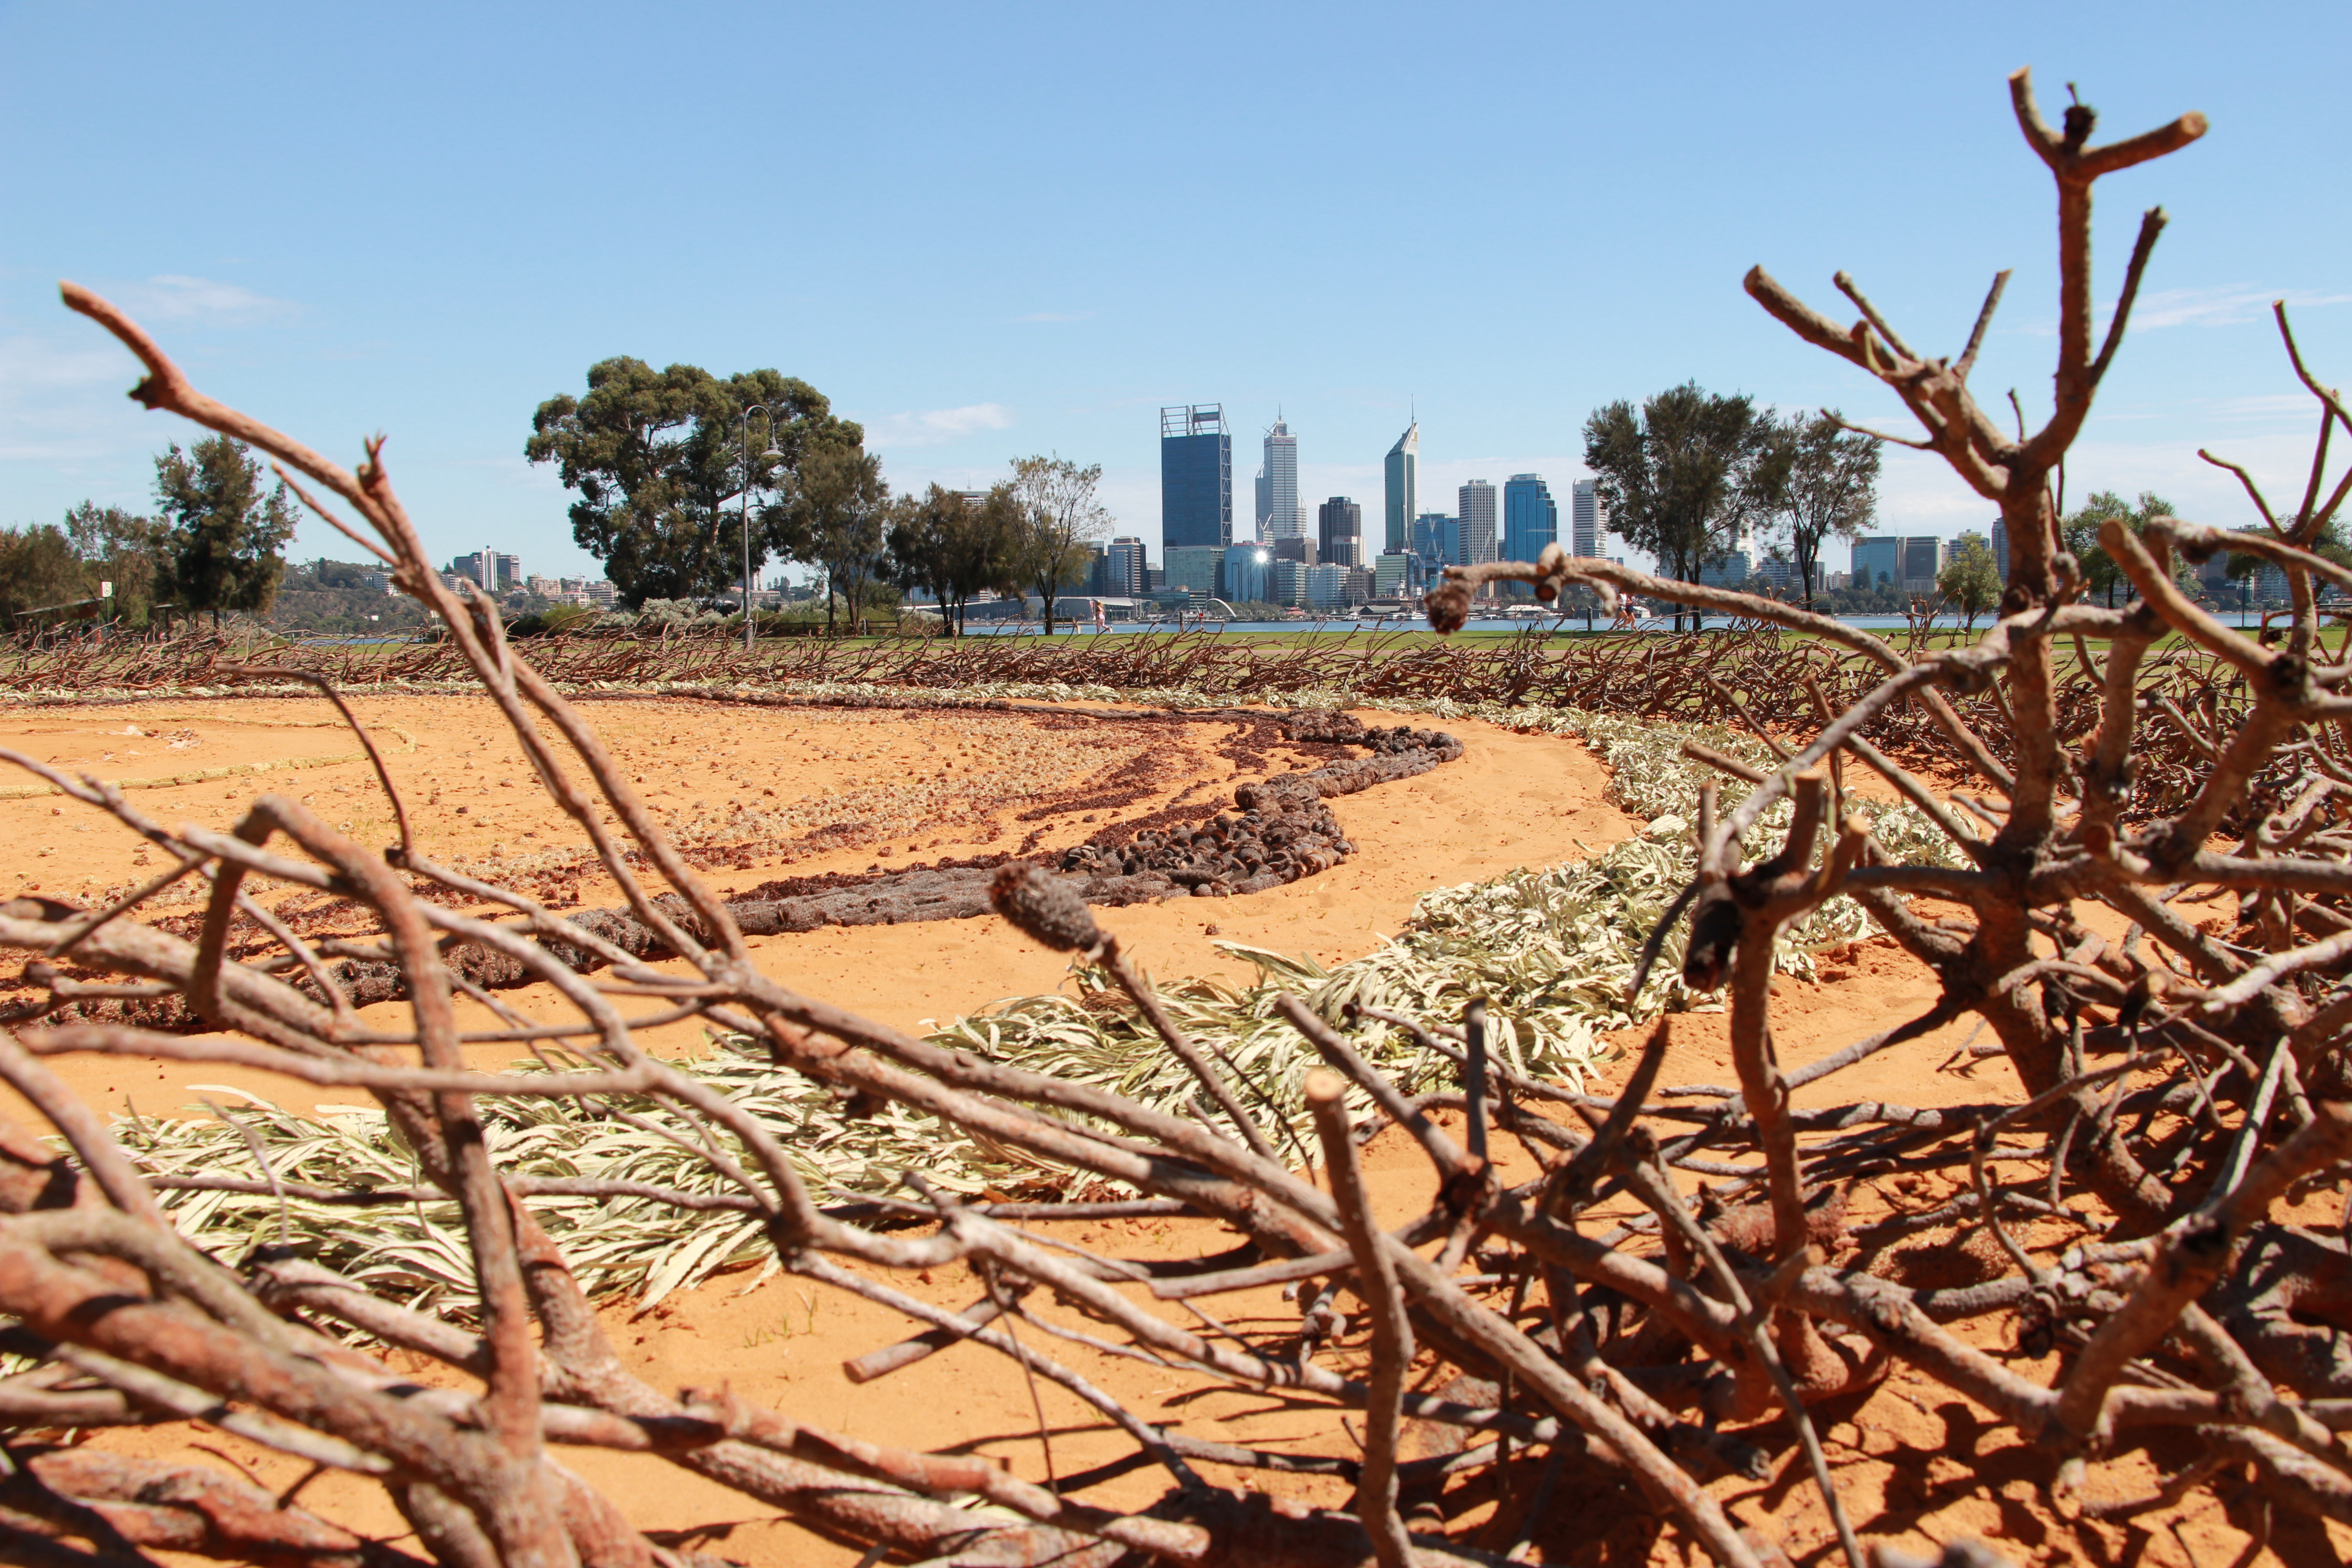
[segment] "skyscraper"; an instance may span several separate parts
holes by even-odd
[[[1886,587],[1900,589],[1902,574],[1901,542],[1894,536],[1864,536],[1853,539],[1851,558],[1853,582],[1856,587],[1873,589]]]
[[[1133,535],[1113,538],[1107,548],[1103,591],[1116,595],[1137,595],[1145,592],[1148,583],[1148,560],[1143,540]]]
[[[1504,559],[1534,563],[1547,546],[1558,542],[1558,507],[1542,476],[1532,473],[1513,475],[1503,489]]]
[[[1385,552],[1398,552],[1409,548],[1411,525],[1417,515],[1418,426],[1415,420],[1399,438],[1385,458],[1384,471],[1385,527],[1382,545]]]
[[[1220,569],[1226,549],[1214,546],[1169,546],[1163,552],[1166,587],[1211,595],[1218,591]]]
[[[1413,521],[1411,549],[1432,573],[1451,560],[1446,552],[1447,531],[1454,520],[1443,513],[1428,512],[1418,514]]]
[[[1996,570],[2005,582],[2009,574],[2009,542],[2006,520],[1997,515],[1991,524],[1990,547]]]
[[[1259,477],[1256,525],[1259,539],[1292,536],[1298,517],[1297,438],[1279,417],[1265,437],[1263,466]]]
[[[1160,409],[1163,548],[1188,546],[1223,547],[1232,542],[1231,439],[1219,405],[1166,406]]]
[[[1475,479],[1458,488],[1458,513],[1461,540],[1459,560],[1454,563],[1475,564],[1496,560],[1496,491],[1489,482]]]
[[[1318,561],[1348,568],[1363,564],[1360,506],[1349,498],[1334,496],[1318,508]]]
[[[1943,541],[1937,536],[1906,536],[1902,543],[1901,586],[1908,593],[1924,594],[1935,592],[1935,580],[1943,561]]]
[[[1572,485],[1571,515],[1571,554],[1583,558],[1601,558],[1606,555],[1608,523],[1606,509],[1597,495],[1596,480],[1578,480]]]
[[[1234,603],[1248,601],[1271,602],[1274,596],[1271,583],[1273,558],[1269,551],[1258,544],[1235,544],[1225,551],[1221,574],[1222,597]]]

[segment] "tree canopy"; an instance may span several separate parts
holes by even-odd
[[[91,592],[82,563],[65,530],[45,524],[0,531],[0,629],[16,630],[18,614],[87,598]]]
[[[632,606],[652,598],[699,599],[725,592],[740,582],[743,561],[742,507],[746,483],[740,417],[756,405],[776,412],[751,414],[749,488],[754,574],[769,558],[797,556],[803,542],[789,497],[793,477],[814,445],[860,447],[863,429],[833,415],[826,398],[804,382],[765,368],[721,379],[698,366],[676,363],[659,372],[635,358],[615,357],[590,367],[585,396],[558,395],[539,405],[524,453],[532,463],[554,462],[562,483],[578,495],[569,512],[576,542],[603,563],[621,598]]]
[[[1045,630],[1050,635],[1055,601],[1063,589],[1081,582],[1092,557],[1091,542],[1107,532],[1111,519],[1096,494],[1102,470],[1099,464],[1085,467],[1057,457],[1036,456],[1013,461],[1011,492],[1020,521],[1020,578],[1042,597]]]
[[[281,550],[294,531],[294,515],[283,481],[264,491],[261,465],[244,446],[224,436],[198,440],[184,455],[175,444],[156,459],[156,489],[161,517],[168,525],[173,583],[180,603],[191,611],[210,613],[217,626],[224,611],[265,612],[271,606],[285,568]]]
[[[1702,569],[1726,560],[1747,528],[1777,506],[1788,457],[1774,443],[1775,420],[1745,395],[1714,395],[1689,382],[1650,397],[1639,410],[1623,399],[1594,411],[1585,425],[1585,461],[1596,477],[1596,491],[1609,510],[1613,532],[1656,558],[1666,576],[1695,582]]]
[[[1969,535],[1962,537],[1937,575],[1937,593],[1963,614],[1963,634],[1972,632],[1974,618],[1998,605],[2004,586],[1988,542],[1980,536]]]
[[[803,454],[787,518],[801,558],[824,569],[830,588],[845,595],[854,636],[861,615],[866,584],[876,576],[882,562],[889,517],[889,489],[880,472],[880,459],[852,440],[829,438],[813,442]],[[830,590],[827,604],[828,632],[835,623]]]
[[[1791,416],[1775,435],[1786,469],[1778,485],[1778,511],[1786,527],[1790,553],[1799,572],[1807,607],[1812,605],[1812,586],[1822,546],[1831,537],[1856,538],[1874,515],[1881,445],[1870,437],[1845,430],[1833,414],[1826,413]]]
[[[2119,586],[2127,587],[2128,579],[2098,541],[2100,526],[2109,518],[2119,519],[2135,536],[2144,531],[2149,518],[2178,515],[2169,502],[2152,492],[2141,491],[2135,504],[2114,491],[2097,491],[2062,522],[2062,537],[2066,549],[2074,554],[2083,570],[2087,589],[2112,608]],[[2186,560],[2175,557],[2175,576],[2186,577],[2190,570]]]
[[[967,603],[979,592],[1014,592],[1021,584],[1021,530],[1019,510],[1009,481],[995,486],[977,501],[933,484],[922,498],[903,498],[889,531],[888,550],[896,580],[902,588],[929,590],[937,597],[950,636],[962,634]]]

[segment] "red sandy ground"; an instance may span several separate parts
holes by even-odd
[[[1038,798],[1076,797],[1150,746],[1166,752],[1165,782],[1121,815],[1150,809],[1197,779],[1227,792],[1237,775],[1215,723],[1072,732],[1012,715],[741,709],[659,700],[599,703],[591,713],[652,800],[688,818],[740,800],[874,825],[865,840],[711,874],[730,892],[769,879],[1014,848],[1035,825],[1011,820]],[[1158,974],[1244,974],[1211,936],[1342,960],[1396,931],[1424,889],[1575,858],[1639,826],[1601,799],[1606,773],[1575,742],[1457,722],[1466,756],[1433,773],[1330,803],[1360,853],[1339,869],[1251,898],[1131,907],[1103,917]],[[1956,1536],[1985,1536],[2015,1560],[2156,1565],[2340,1563],[2352,1533],[2263,1511],[2227,1485],[2121,1524],[2068,1521],[2043,1499],[2051,1462],[1956,1394],[1902,1371],[1868,1394],[1816,1415],[1858,1531],[1918,1550]],[[730,1384],[806,1422],[880,1442],[995,1456],[1024,1476],[1046,1475],[1028,1390],[1010,1362],[967,1345],[860,1388],[841,1375],[842,1361],[906,1336],[906,1321],[861,1300],[781,1277],[745,1291],[746,1272],[671,1298],[647,1315],[611,1305],[604,1321],[634,1370],[660,1386]],[[382,739],[425,853],[516,872],[574,841],[482,701],[377,698],[357,705]],[[950,923],[843,929],[755,940],[759,963],[789,984],[906,1027],[1062,984],[1063,963],[988,918]],[[117,779],[352,751],[324,703],[246,701],[18,710],[0,719],[0,746]],[[1541,1459],[1454,1485],[1443,1500],[1444,1527],[1458,1540],[1500,1552],[1526,1532],[1538,1562],[1616,1564],[1692,1559],[1614,1472],[1580,1459],[1565,1466],[1541,1518],[1528,1519]],[[561,1455],[659,1538],[761,1565],[853,1563],[859,1555],[660,1460],[569,1449]],[[1195,1435],[1301,1452],[1354,1453],[1351,1435],[1328,1414],[1255,1393],[1197,1392],[1200,1380],[1060,1342],[1053,1352],[1146,1416]],[[1922,1012],[1935,993],[1927,972],[1882,940],[1853,949],[1813,984],[1783,983],[1774,1028],[1783,1063],[1796,1066]],[[89,899],[133,877],[131,839],[89,808],[48,798],[0,801],[0,885]],[[363,763],[134,791],[131,802],[163,820],[226,826],[258,787],[295,793],[371,843],[389,839],[388,814]],[[2015,1080],[1998,1058],[1939,1071],[1969,1034],[1958,1025],[1800,1091],[1800,1104],[1878,1099],[1917,1106],[2016,1099]],[[1836,1558],[1828,1522],[1784,1428],[1769,1422],[1746,1434],[1775,1457],[1770,1479],[1713,1483],[1726,1507],[1805,1563]],[[189,1082],[228,1082],[294,1108],[314,1102],[303,1087],[248,1071],[68,1058],[60,1068],[93,1102],[167,1114],[190,1102]],[[213,1430],[175,1426],[100,1433],[93,1441],[125,1453],[230,1460],[276,1489],[293,1483],[302,1466]],[[1036,1228],[1106,1254],[1158,1258],[1223,1250],[1231,1237],[1205,1221],[1044,1225]],[[1092,1410],[1044,1384],[1055,1471],[1070,1475],[1129,1451]],[[1910,1284],[1951,1283],[2007,1271],[1984,1247],[1934,1235],[1906,1241],[1881,1265]],[[1425,1208],[1433,1181],[1416,1148],[1391,1132],[1367,1151],[1375,1199],[1392,1224]],[[1662,1083],[1723,1082],[1729,1069],[1720,1014],[1678,1017]],[[404,1529],[374,1486],[330,1476],[302,1492],[305,1506],[387,1539]],[[1938,1205],[1967,1175],[1937,1170],[1898,1173],[1856,1190],[1855,1219]],[[2121,1453],[2091,1471],[2093,1498],[2144,1496],[2187,1449]],[[1295,1332],[1297,1311],[1271,1289],[1205,1304],[1234,1330],[1264,1341]],[[902,1290],[960,1310],[982,1293],[961,1269],[892,1280]],[[1140,1507],[1167,1482],[1147,1468],[1097,1486],[1090,1501]],[[1280,1493],[1344,1507],[1347,1489],[1326,1478],[1271,1477]],[[2056,1249],[2077,1234],[2052,1222],[2024,1231],[2028,1246]],[[1997,1354],[2016,1355],[1990,1320],[1958,1331]],[[551,994],[526,989],[505,1000],[539,1017],[558,1017]],[[1090,825],[1050,819],[1040,848],[1074,842]],[[1525,1153],[1504,1143],[1506,1177],[1532,1173]],[[652,1036],[657,1049],[692,1050],[691,1031]],[[613,903],[608,883],[582,882],[582,903]],[[1325,1356],[1361,1363],[1354,1335]],[[513,1048],[488,1047],[478,1064],[501,1066]],[[2047,1380],[2055,1360],[2019,1370]]]

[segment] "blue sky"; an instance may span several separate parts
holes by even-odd
[[[1300,438],[1301,497],[1350,494],[1377,512],[1381,458],[1418,400],[1426,505],[1465,479],[1542,471],[1564,495],[1592,407],[1684,381],[1902,426],[1892,399],[1767,319],[1738,287],[1757,261],[1827,310],[1844,266],[1916,342],[1956,353],[1993,271],[2017,272],[1975,384],[2046,409],[2054,303],[2054,197],[2010,118],[2003,76],[2027,63],[2053,119],[2071,79],[2102,112],[2101,140],[2201,109],[2214,130],[2189,151],[2101,184],[2097,244],[2102,295],[2111,294],[2143,206],[2171,215],[2128,342],[2070,470],[2070,490],[2156,489],[2195,518],[2234,526],[2252,515],[2231,481],[2195,458],[2205,444],[2297,490],[2315,422],[2280,352],[2266,301],[2284,293],[2318,374],[2352,379],[2352,262],[2341,192],[2340,70],[2352,24],[2344,5],[1471,5],[141,6],[11,4],[0,20],[0,523],[53,521],[75,500],[146,504],[156,451],[188,430],[126,402],[132,362],[55,300],[65,277],[131,306],[208,390],[346,459],[373,431],[433,550],[509,549],[535,570],[583,571],[552,473],[520,459],[531,409],[608,354],[801,374],[866,426],[895,484],[980,483],[1033,450],[1099,462],[1119,528],[1158,542],[1157,406],[1222,400],[1236,430],[1235,487],[1245,514],[1259,433],[1280,406]],[[1895,452],[1882,490],[1885,528],[1951,534],[1987,510],[1925,458]],[[296,550],[353,550],[312,526]]]

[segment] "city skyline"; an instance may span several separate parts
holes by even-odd
[[[2257,521],[2231,477],[2197,459],[2206,446],[2282,490],[2299,487],[2310,437],[2267,307],[2286,298],[2315,374],[2352,376],[2352,291],[2339,279],[2347,216],[2308,199],[2310,161],[2332,140],[2330,62],[2352,32],[2343,7],[2301,8],[2290,52],[2178,3],[2137,7],[2133,20],[1999,2],[1969,13],[1883,14],[1832,52],[1753,9],[1702,5],[1671,27],[1643,15],[1500,5],[1444,27],[1400,9],[1203,5],[1174,34],[1148,14],[940,16],[914,29],[874,10],[717,8],[699,28],[588,3],[553,37],[525,16],[419,5],[366,16],[322,12],[290,28],[261,16],[127,4],[104,30],[56,5],[0,10],[0,166],[15,218],[0,247],[0,523],[53,522],[76,502],[150,506],[154,455],[188,428],[128,404],[132,361],[57,303],[56,279],[83,281],[136,314],[205,386],[350,461],[372,431],[436,558],[493,542],[567,575],[597,568],[572,542],[556,474],[521,459],[531,411],[609,356],[800,376],[863,426],[895,489],[982,489],[1031,452],[1098,463],[1117,531],[1155,542],[1163,525],[1152,407],[1219,401],[1236,437],[1281,415],[1302,439],[1297,493],[1380,498],[1386,542],[1385,455],[1423,405],[1416,506],[1475,479],[1542,472],[1557,495],[1582,477],[1580,424],[1593,407],[1683,383],[1904,429],[1889,394],[1790,338],[1739,287],[1757,262],[1826,309],[1843,268],[1928,353],[1956,353],[1994,271],[2016,268],[1975,378],[2046,410],[2055,287],[2047,178],[2012,124],[2003,78],[2030,62],[2049,108],[2072,80],[2116,133],[2197,108],[2214,128],[2193,150],[2101,187],[2094,238],[2101,307],[2111,305],[2140,210],[2168,212],[2124,351],[2069,461],[2069,495],[2153,489],[2221,527]],[[586,244],[572,215],[591,183],[664,192],[666,211],[740,210],[727,244]],[[1947,537],[1981,525],[1985,506],[1929,456],[1887,451],[1880,527]],[[1366,226],[1412,187],[1512,225],[1509,245],[1367,246]],[[796,154],[680,165],[675,142],[765,148],[774,63],[784,57],[893,64],[805,74],[793,89]],[[550,127],[582,127],[583,106],[660,100],[666,137],[604,136],[594,167],[551,174]],[[1905,80],[1913,133],[1883,137],[1850,88],[1859,72]],[[1447,116],[1360,110],[1478,71],[1494,88]],[[360,178],[366,200],[314,204],[299,225],[256,221],[276,191],[335,189]],[[1834,185],[1798,178],[1790,147],[1841,148]],[[342,83],[285,133],[284,84]],[[174,102],[174,135],[158,140],[117,105]],[[348,556],[352,547],[305,518],[292,552]],[[1554,114],[1556,61],[1579,61],[1573,121]],[[263,203],[219,200],[221,169],[254,174]],[[916,240],[916,214],[954,226],[952,251]],[[1196,126],[1181,160],[1166,156],[1169,124]],[[1255,195],[1278,146],[1283,200]],[[1656,83],[1671,74],[1681,107],[1659,116]]]

